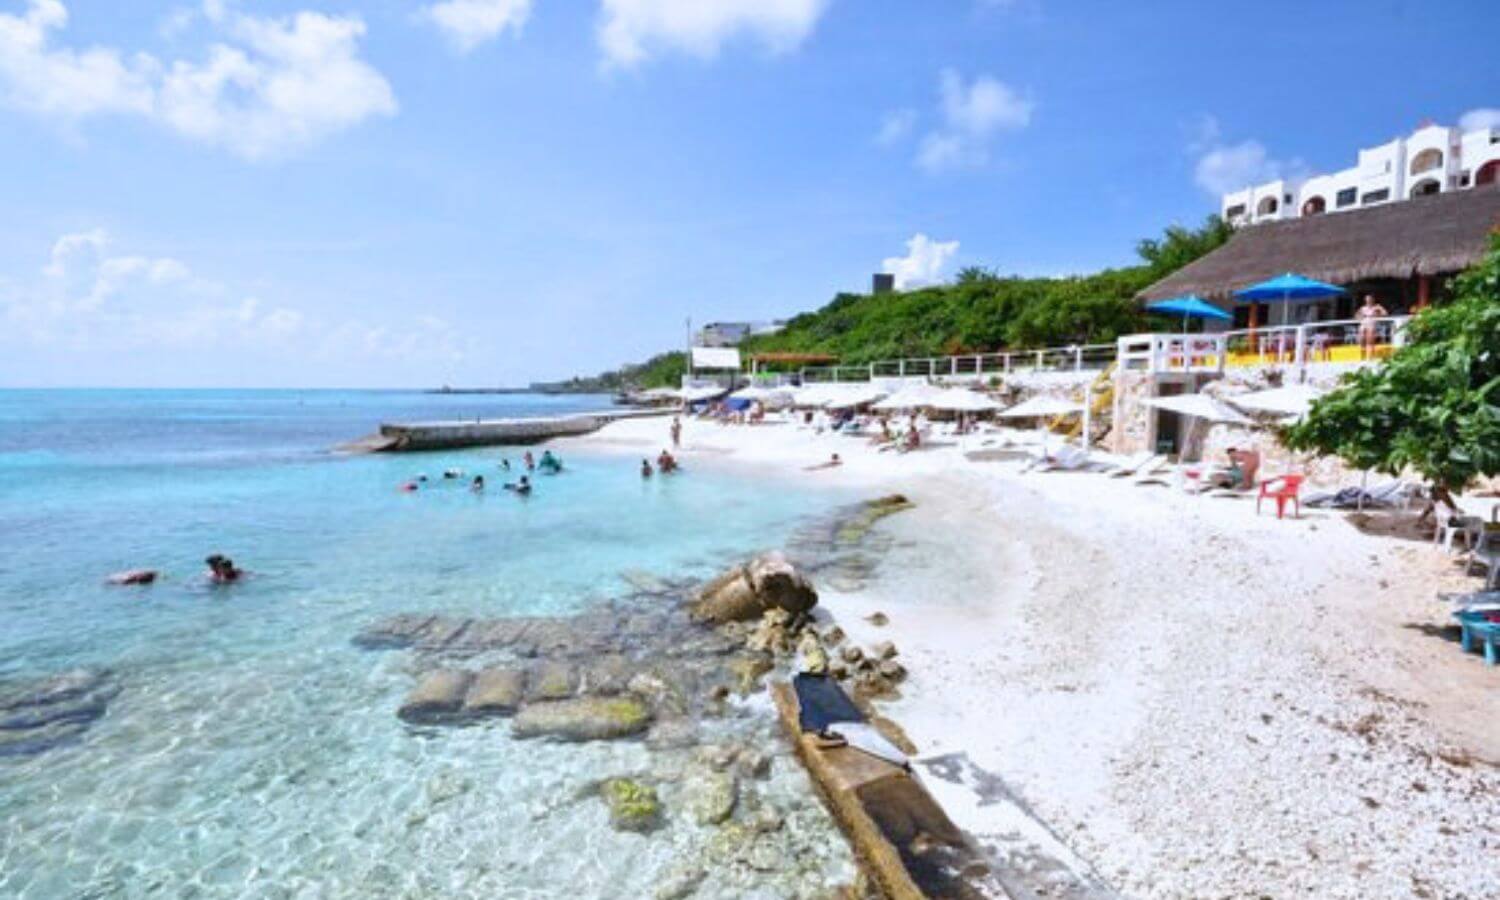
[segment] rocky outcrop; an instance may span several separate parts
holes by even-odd
[[[607,698],[579,698],[530,704],[522,708],[512,722],[512,734],[519,738],[544,737],[562,741],[582,741],[616,739],[643,733],[650,724],[652,715],[645,703],[631,695]]]
[[[728,820],[733,813],[738,799],[738,782],[733,772],[708,770],[696,773],[685,785],[685,807],[690,816],[700,825],[718,825]]]
[[[692,609],[693,616],[698,620],[717,624],[749,621],[761,618],[770,609],[781,609],[793,615],[805,614],[817,604],[817,595],[808,579],[780,553],[768,553],[757,557],[748,563],[729,570],[713,580],[700,591]]]
[[[76,669],[36,681],[0,685],[0,757],[37,754],[77,740],[106,712],[108,703],[119,693],[119,687],[108,670]]]
[[[463,702],[462,711],[466,717],[477,717],[512,714],[520,708],[525,696],[526,677],[519,669],[494,668],[481,671],[475,678]]]
[[[445,669],[427,673],[408,694],[397,712],[402,720],[415,724],[426,724],[453,720],[460,717],[468,691],[474,676],[466,671]]]

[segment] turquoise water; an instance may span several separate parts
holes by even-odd
[[[527,500],[498,489],[503,449],[349,457],[328,452],[331,445],[372,431],[379,420],[543,414],[601,408],[606,397],[440,396],[393,392],[248,392],[0,391],[0,679],[39,677],[81,665],[109,667],[123,690],[80,742],[33,756],[0,758],[0,896],[630,896],[649,892],[653,853],[664,862],[690,834],[648,839],[611,832],[596,806],[567,803],[581,775],[646,766],[645,750],[633,743],[537,749],[483,727],[425,736],[402,727],[393,711],[413,679],[405,655],[362,652],[349,644],[355,631],[386,614],[414,610],[506,615],[570,613],[627,590],[621,570],[706,575],[747,552],[777,544],[802,519],[839,499],[700,471],[642,482],[628,457],[569,454],[564,475],[540,478]],[[201,576],[204,555],[225,552],[252,575],[231,588],[210,588]],[[164,579],[145,588],[106,587],[103,576],[131,566],[161,569]],[[439,476],[447,467],[485,475],[493,489],[478,496]],[[432,476],[428,489],[405,495],[396,488],[421,470]],[[800,789],[789,782],[767,786],[767,793]]]

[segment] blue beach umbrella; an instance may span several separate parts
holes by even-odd
[[[1232,320],[1232,316],[1195,295],[1189,295],[1151,303],[1146,306],[1148,312],[1183,316],[1184,333],[1186,333],[1188,320],[1192,318],[1211,319],[1225,321]]]
[[[1235,292],[1235,296],[1241,299],[1252,301],[1281,301],[1285,304],[1294,299],[1314,299],[1335,296],[1345,293],[1343,288],[1315,280],[1299,274],[1289,272],[1284,274]],[[1285,324],[1289,313],[1283,312],[1283,324]]]

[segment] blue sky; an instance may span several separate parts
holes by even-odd
[[[1216,187],[1283,172],[1346,168],[1357,151],[1432,121],[1500,119],[1500,67],[1492,64],[1500,11],[1492,2],[1125,4],[1052,0],[332,0],[0,1],[0,385],[343,386],[510,385],[602,369],[682,344],[684,319],[760,319],[813,309],[888,266],[909,284],[942,279],[969,263],[1025,274],[1067,273],[1132,262],[1132,244],[1173,222],[1196,223],[1217,208]]]

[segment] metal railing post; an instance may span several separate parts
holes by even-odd
[[[1045,357],[1045,350],[1036,350],[1036,361],[1035,368],[1039,371],[1043,369],[1045,365],[1044,361]]]
[[[1295,335],[1294,352],[1294,360],[1299,382],[1305,379],[1306,367],[1307,330],[1308,326],[1304,324],[1297,326]]]
[[[898,360],[898,377],[905,377],[905,358]]]
[[[1075,372],[1081,371],[1083,366],[1083,351],[1081,346],[1075,345],[1074,349],[1075,359]]]

